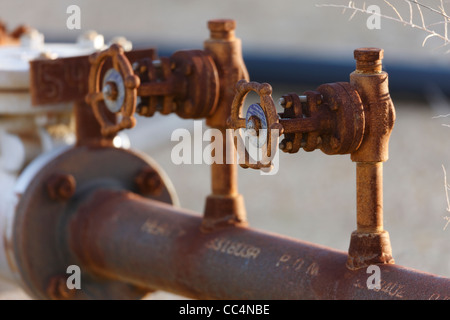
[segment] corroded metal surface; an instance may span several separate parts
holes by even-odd
[[[246,149],[237,147],[237,149],[245,151],[239,156],[245,159],[245,163],[240,166],[247,168],[260,169],[270,167],[279,141],[279,137],[282,133],[282,126],[279,122],[279,120],[273,100],[271,96],[272,92],[272,87],[266,83],[261,84],[254,82],[248,82],[245,80],[241,80],[236,85],[236,94],[231,107],[231,115],[229,119],[229,126],[235,130],[247,127],[246,119],[242,118],[241,117],[244,99],[251,91],[256,92],[260,97],[260,101],[259,106],[267,123],[266,133],[267,137],[265,142],[262,147],[263,151],[262,159],[260,161],[250,160],[250,156]],[[244,146],[244,140],[238,130],[237,142]],[[274,136],[271,132],[278,129],[278,131]],[[262,131],[258,127],[256,132]],[[256,115],[254,118],[260,120]]]
[[[274,117],[276,110],[271,95],[260,92],[259,87],[264,85],[242,81],[237,84],[237,94],[232,106],[232,113],[229,126],[234,129],[247,127],[246,119],[239,118],[245,96],[250,90],[244,91],[241,86],[249,86],[260,95],[263,112],[270,123],[277,124],[280,133],[285,135],[279,146],[282,151],[295,154],[301,148],[309,152],[319,148],[327,155],[350,154],[352,161],[357,163],[357,181],[356,185],[357,201],[357,230],[352,234],[349,251],[348,268],[353,269],[362,268],[372,264],[394,263],[388,232],[383,229],[382,163],[388,159],[388,143],[395,119],[395,110],[389,94],[387,73],[382,71],[383,50],[374,48],[355,49],[356,69],[350,76],[350,83],[343,82],[324,84],[318,87],[316,91],[309,91],[300,96],[292,92],[281,97],[280,102],[285,111],[279,114],[280,119]],[[244,166],[260,170],[262,165],[251,165],[248,161],[249,157],[246,152]]]
[[[76,137],[76,146],[88,146],[107,147],[113,146],[113,136],[104,136],[101,131],[101,127],[95,116],[92,108],[83,100],[79,101],[75,101],[74,104],[75,129]],[[101,104],[100,108],[104,108],[104,114],[108,116],[110,124],[116,122],[116,115],[112,113],[108,113],[105,106]]]
[[[370,275],[363,269],[353,271],[346,268],[347,253],[312,244],[243,227],[226,228],[206,233],[200,231],[201,217],[195,213],[143,198],[132,193],[117,191],[99,191],[91,196],[78,210],[70,223],[69,244],[84,267],[97,276],[146,286],[152,289],[166,291],[198,299],[450,299],[450,279],[444,278],[395,265],[381,265],[381,289],[368,289],[367,282]]]
[[[89,56],[72,57],[55,59],[38,59],[30,61],[30,88],[33,105],[63,102],[79,101],[84,100],[88,90],[88,82],[90,67]],[[144,58],[156,58],[156,51],[153,49],[145,49],[141,50],[135,50],[124,53],[131,63]],[[105,67],[108,70],[111,66],[111,62],[107,61]]]
[[[383,50],[372,48],[355,49],[356,71],[349,76],[351,81],[325,84],[300,96],[291,92],[281,98],[284,113],[278,114],[272,99],[270,85],[250,82],[242,57],[240,40],[234,36],[235,20],[213,20],[208,22],[211,37],[204,43],[204,50],[178,51],[170,57],[156,57],[155,50],[126,54],[118,45],[91,56],[92,66],[88,82],[87,57],[36,61],[32,63],[32,91],[35,103],[44,102],[75,101],[77,141],[76,147],[56,157],[36,174],[19,201],[12,242],[8,245],[13,266],[20,272],[23,284],[34,297],[57,299],[116,298],[139,298],[149,291],[162,290],[201,299],[450,299],[450,280],[394,265],[388,233],[383,229],[382,163],[388,159],[388,143],[395,119],[395,111],[389,95],[386,73],[382,72]],[[163,114],[175,113],[185,119],[206,118],[207,124],[223,133],[223,156],[234,160],[235,152],[226,129],[251,128],[258,135],[267,128],[266,157],[270,159],[278,143],[278,135],[285,134],[279,148],[290,153],[320,149],[327,155],[350,154],[357,167],[357,230],[352,233],[349,254],[309,243],[248,229],[243,198],[237,191],[237,163],[212,163],[212,193],[207,198],[203,217],[171,205],[175,200],[169,181],[153,162],[133,153],[112,147],[114,135],[120,130],[134,126],[134,113],[150,117],[158,111]],[[67,290],[65,268],[76,263],[82,270],[83,288],[75,292]],[[381,289],[368,289],[366,266],[379,263],[381,270]],[[251,91],[257,92],[262,99],[248,118],[241,118],[244,98]],[[275,140],[270,133],[274,128],[279,132]],[[249,167],[260,169],[264,165],[258,164]],[[88,89],[87,101],[93,108],[83,101]],[[262,111],[264,122],[257,117]]]
[[[68,174],[60,174],[54,173],[56,174],[51,175],[47,182],[46,186],[47,188],[48,194],[52,200],[56,200],[65,201],[69,200],[74,194],[76,190],[76,180],[72,175]]]
[[[128,190],[136,193],[140,193],[139,177],[141,172],[152,171],[157,172],[160,183],[157,193],[143,194],[143,196],[169,203],[178,203],[172,186],[159,167],[149,158],[123,149],[84,146],[70,149],[49,162],[35,174],[21,196],[17,208],[14,224],[12,239],[8,240],[12,266],[19,272],[23,288],[33,297],[40,299],[56,298],[91,299],[134,299],[142,297],[148,290],[143,291],[140,286],[133,286],[117,280],[100,281],[83,271],[85,267],[81,266],[84,291],[69,292],[61,289],[61,277],[68,278],[66,270],[70,265],[79,265],[66,245],[66,225],[76,209],[87,196],[100,189]]]
[[[91,67],[90,71],[88,84],[89,92],[86,98],[86,102],[90,104],[94,110],[94,114],[101,127],[102,135],[106,137],[115,135],[123,129],[131,128],[135,126],[136,122],[134,115],[136,110],[137,88],[140,84],[140,78],[134,74],[129,59],[127,59],[121,46],[114,44],[108,49],[94,54],[90,56]],[[120,86],[122,86],[123,95],[122,100],[117,102],[119,104],[116,113],[120,115],[120,121],[110,122],[104,106],[100,102],[104,100],[105,104],[108,100],[115,105],[115,100],[119,94],[111,95],[106,94],[104,88],[100,89],[100,77],[103,69],[102,68],[107,59],[111,59],[113,68],[119,77],[120,82],[112,82],[105,85],[117,87],[116,91],[120,91]]]
[[[285,136],[282,142],[282,151],[295,154],[301,148],[308,152],[320,149],[326,154],[330,155],[339,154],[348,154],[358,149],[363,138],[365,125],[365,117],[364,108],[358,93],[349,83],[340,82],[320,85],[315,91],[306,91],[303,96],[306,101],[302,101],[296,93],[290,93],[281,97],[284,110],[280,115],[280,120]]]
[[[388,73],[381,71],[381,60],[383,56],[383,50],[375,48],[362,48],[355,50],[354,54],[356,61],[356,69],[350,76],[350,83],[355,87],[359,94],[364,107],[367,134],[365,134],[362,142],[358,149],[351,154],[351,160],[357,163],[357,230],[352,234],[349,251],[348,268],[362,268],[373,263],[394,263],[388,232],[383,229],[383,176],[382,163],[388,160],[388,154],[389,138],[395,122],[395,109],[389,94],[388,79]]]
[[[228,126],[227,122],[231,114],[231,105],[234,98],[236,83],[242,79],[249,80],[249,76],[242,57],[241,40],[235,37],[236,21],[227,19],[208,20],[208,28],[210,32],[210,38],[204,42],[205,52],[211,55],[218,71],[220,86],[219,98],[216,110],[213,114],[207,117],[206,122],[210,127],[220,129],[224,138],[222,152],[224,158],[222,163],[211,163],[211,173],[212,193],[207,197],[204,211],[203,228],[209,230],[229,226],[246,225],[247,221],[244,199],[238,192],[237,163],[227,163],[225,158],[236,159],[236,152],[232,144],[227,144],[226,140],[231,141],[231,133],[226,130]]]
[[[193,119],[206,117],[208,125],[221,131],[226,134],[227,121],[230,115],[230,106],[234,96],[234,86],[237,81],[249,78],[242,56],[240,39],[234,36],[235,20],[209,20],[210,38],[205,41],[205,50],[184,50],[176,52],[170,57],[158,57],[154,49],[126,52],[125,54],[133,68],[134,76],[138,76],[141,82],[134,92],[127,95],[128,99],[123,105],[119,113],[125,113],[125,119],[117,123],[115,114],[108,111],[101,100],[102,96],[99,83],[105,71],[114,66],[107,60],[103,68],[99,68],[98,53],[93,57],[94,63],[90,77],[91,91],[88,101],[94,104],[94,114],[86,109],[81,101],[88,92],[89,61],[87,56],[52,60],[39,59],[31,62],[31,89],[33,104],[52,103],[63,101],[76,101],[75,113],[77,121],[77,145],[110,146],[115,133],[119,130],[133,125],[133,115],[135,108],[138,113],[145,116],[151,116],[157,111],[166,114],[174,112],[183,118]],[[212,180],[212,193],[207,199],[205,207],[205,229],[229,225],[241,225],[246,223],[246,214],[242,196],[237,193],[237,169],[235,163],[226,163],[225,158],[223,162],[211,164]],[[235,151],[231,146],[227,146],[224,138],[223,153],[224,157],[234,158]],[[100,128],[94,123],[93,114],[100,123]],[[140,99],[136,106],[137,95]],[[129,76],[131,71],[126,68]]]

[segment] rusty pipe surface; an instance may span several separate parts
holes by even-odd
[[[383,229],[383,170],[382,163],[388,160],[388,150],[389,140],[395,121],[395,109],[389,93],[388,74],[382,70],[382,62],[384,50],[376,48],[361,48],[354,51],[354,57],[356,61],[356,70],[350,74],[350,82],[357,90],[364,106],[365,120],[365,132],[363,140],[357,150],[351,153],[351,158],[357,167],[357,230],[352,233],[350,242],[349,251],[348,267],[353,269],[364,268],[373,263],[394,263],[388,231]]]
[[[380,265],[381,275],[381,288],[369,290],[366,284],[369,276],[364,269],[350,270],[346,267],[347,253],[321,246],[244,227],[225,228],[207,233],[200,231],[201,217],[189,211],[144,198],[130,192],[101,190],[91,194],[78,208],[68,223],[68,241],[70,249],[81,269],[97,276],[121,281],[156,290],[162,290],[198,299],[450,299],[450,279],[395,265]]]
[[[379,232],[383,231],[383,162],[357,162],[356,167],[356,175],[357,179],[356,183],[357,187],[357,231],[363,233]]]
[[[224,138],[227,134],[227,121],[231,114],[231,106],[235,93],[234,89],[237,82],[242,79],[249,79],[248,72],[244,63],[242,55],[241,40],[235,37],[236,21],[227,19],[208,20],[208,28],[210,32],[210,38],[205,41],[204,46],[205,50],[213,59],[219,73],[220,90],[217,108],[213,114],[207,117],[206,122],[208,126],[221,130]],[[235,159],[235,149],[231,146],[227,146],[226,139],[223,139],[223,163],[211,163],[211,177],[212,193],[207,197],[204,212],[203,228],[207,230],[233,225],[246,225],[247,221],[243,197],[238,193],[237,170],[237,163],[228,161],[226,159]]]

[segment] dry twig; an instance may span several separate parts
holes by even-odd
[[[352,11],[352,13],[349,19],[350,21],[358,12],[362,13],[379,16],[385,19],[396,21],[412,28],[419,29],[429,34],[424,39],[421,46],[425,46],[426,42],[431,38],[436,37],[442,40],[443,44],[441,47],[448,45],[450,41],[448,37],[448,24],[450,21],[450,17],[445,10],[443,0],[440,0],[440,4],[437,9],[414,0],[402,0],[408,4],[409,12],[409,19],[405,19],[395,5],[388,1],[384,0],[384,3],[391,8],[394,13],[393,15],[389,15],[368,11],[364,3],[362,7],[357,7],[354,1],[349,1],[348,5],[329,4],[315,5],[319,7],[328,7],[343,8],[344,12],[348,9]],[[443,21],[440,21],[427,24],[423,12],[423,8],[443,18]],[[444,25],[444,28],[442,34],[430,27]],[[413,18],[415,11],[420,18],[420,24],[414,23]]]

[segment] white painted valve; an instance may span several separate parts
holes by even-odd
[[[101,50],[105,48],[104,38],[103,35],[99,34],[95,31],[91,30],[84,33],[78,37],[77,41],[77,45],[80,47],[88,49],[97,50]]]

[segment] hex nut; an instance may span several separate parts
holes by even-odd
[[[160,195],[163,189],[163,183],[159,174],[154,169],[150,168],[146,168],[139,173],[136,178],[135,182],[140,193],[144,195],[151,196],[156,196]]]
[[[54,174],[48,179],[47,184],[47,191],[51,199],[55,200],[66,201],[70,199],[75,193],[76,189],[76,180],[72,175],[68,174]]]

